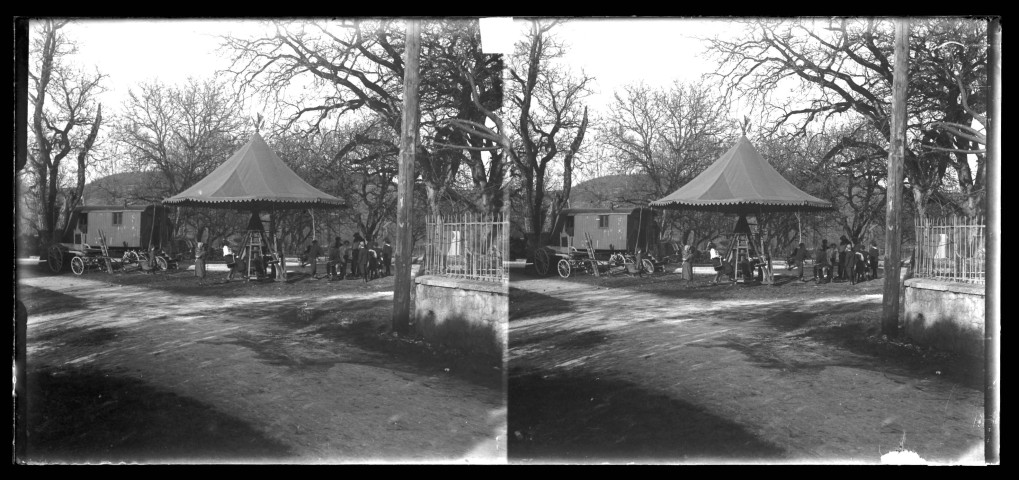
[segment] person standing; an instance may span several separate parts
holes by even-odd
[[[871,245],[868,250],[869,264],[872,279],[878,279],[878,269],[879,251],[876,240],[872,240]]]
[[[322,252],[321,248],[318,243],[317,239],[313,239],[312,243],[308,252],[308,261],[311,267],[311,276],[315,277],[317,273],[317,260],[319,256],[321,256]]]
[[[716,274],[711,284],[716,285],[718,284],[724,271],[724,268],[722,264],[722,259],[713,242],[709,242],[707,246],[709,253],[709,257]]]
[[[852,242],[843,234],[840,238],[838,254],[838,277],[843,280],[848,280],[847,271],[848,266],[847,259],[849,257],[852,246]]]
[[[195,275],[199,280],[198,285],[204,285],[204,280],[206,275],[205,260],[205,246],[202,242],[198,242],[195,248]]]
[[[807,250],[804,243],[800,242],[792,260],[796,263],[797,275],[800,282],[807,282],[803,277],[804,271],[804,264],[807,257]]]
[[[828,276],[830,269],[830,264],[828,256],[828,244],[825,238],[817,249],[815,255],[814,275],[817,283],[824,283]]]
[[[368,280],[367,270],[369,255],[368,249],[363,241],[359,242],[357,252],[358,257],[357,266],[358,274],[361,275],[365,283],[367,283],[369,279]]]
[[[385,276],[391,276],[391,265],[393,249],[388,238],[384,238],[384,244],[382,248],[382,260],[385,270]]]
[[[351,258],[352,251],[349,241],[343,241],[343,264],[341,270],[341,280],[346,278],[348,276],[347,271],[348,264],[352,270],[353,266]]]
[[[362,248],[363,241],[363,237],[361,237],[360,233],[355,233],[353,240],[352,263],[351,273],[354,278],[363,273],[360,270],[360,252]]]
[[[226,264],[228,269],[228,273],[227,280],[232,280],[236,267],[236,261],[234,252],[230,244],[231,242],[229,241],[224,243],[222,249],[224,260]]]
[[[342,263],[342,249],[341,238],[337,236],[334,243],[330,247],[328,251],[327,274],[329,277],[329,281],[333,281],[337,279],[338,275],[336,267]]]
[[[692,261],[693,259],[692,250],[690,245],[684,245],[682,253],[682,279],[686,281],[692,281]]]

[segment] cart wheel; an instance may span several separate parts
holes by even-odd
[[[558,271],[559,275],[563,278],[568,278],[571,273],[571,269],[570,262],[565,259],[560,259],[558,263]]]
[[[621,254],[615,253],[617,254],[612,254],[609,258],[610,265],[615,266],[622,266],[625,262],[624,258]]]
[[[156,260],[156,261],[158,269],[165,271],[169,269],[168,264],[166,259],[162,257],[158,256],[157,255]]]
[[[133,251],[128,251],[124,253],[122,261],[123,264],[135,264],[139,263],[139,257],[137,253]]]
[[[72,272],[76,275],[83,275],[85,268],[84,260],[80,257],[76,256],[71,259],[71,268]]]
[[[654,264],[648,259],[643,259],[642,261],[642,265],[643,269],[646,273],[650,274],[654,273]]]
[[[548,275],[551,261],[548,251],[544,249],[540,249],[535,252],[534,265],[536,271],[539,275],[544,276]]]
[[[48,249],[47,256],[47,262],[49,267],[53,273],[60,273],[64,267],[64,250],[58,245],[53,245]]]

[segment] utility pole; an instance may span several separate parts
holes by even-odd
[[[901,288],[900,258],[903,169],[905,150],[908,51],[909,19],[903,18],[896,20],[895,28],[892,110],[886,201],[887,205],[885,249],[885,271],[882,318],[882,333],[890,337],[897,337]]]
[[[413,240],[410,222],[413,217],[413,198],[415,155],[418,142],[419,126],[419,107],[418,90],[419,84],[420,26],[418,20],[407,20],[406,42],[404,66],[403,111],[400,145],[400,160],[398,174],[397,230],[396,251],[396,274],[394,278],[394,307],[392,319],[392,330],[400,335],[409,332],[412,280],[411,276]]]
[[[1001,48],[1001,29],[1000,18],[995,18],[990,21],[988,29],[989,51],[987,63],[989,84],[987,118],[987,139],[986,206],[987,214],[985,297],[985,413],[984,417],[985,441],[985,462],[992,464],[999,464],[1000,372],[1000,296],[1001,222]]]

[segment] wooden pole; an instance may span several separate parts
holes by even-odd
[[[985,310],[985,462],[999,464],[1000,360],[1000,296],[1001,220],[1001,69],[1001,29],[1000,18],[995,18],[990,21],[988,29],[989,45],[988,64],[989,92],[987,118],[987,171],[986,175],[987,200],[986,209],[988,213],[986,225]]]
[[[903,167],[905,148],[907,83],[909,20],[904,18],[896,20],[895,31],[892,113],[888,167],[888,177],[886,199],[887,205],[886,230],[886,272],[884,284],[882,319],[882,333],[890,337],[896,337],[898,333],[900,294],[900,259],[902,195]]]
[[[396,257],[396,274],[394,278],[394,307],[392,319],[392,330],[399,334],[407,333],[409,328],[412,280],[411,276],[413,239],[410,221],[413,217],[413,196],[415,156],[419,132],[419,103],[418,92],[419,82],[420,26],[418,20],[407,20],[406,45],[404,67],[403,116],[402,120],[398,188]]]

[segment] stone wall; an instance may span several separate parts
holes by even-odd
[[[914,278],[905,281],[903,333],[912,341],[937,348],[974,356],[983,356],[984,346],[984,301],[985,289],[984,285],[958,283]]]
[[[477,353],[502,357],[507,345],[508,289],[506,284],[459,279],[437,276],[421,276],[415,278],[414,321],[416,329],[427,341],[446,345]]]

